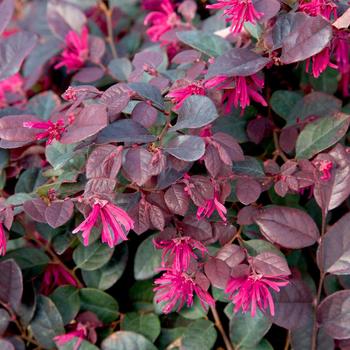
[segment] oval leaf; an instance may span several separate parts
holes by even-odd
[[[189,162],[194,161],[200,159],[204,155],[205,151],[205,144],[201,137],[189,135],[182,135],[176,137],[170,141],[168,145],[163,149],[176,158]]]

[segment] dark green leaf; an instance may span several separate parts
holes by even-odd
[[[139,334],[133,332],[125,331],[120,331],[112,334],[103,341],[101,345],[101,350],[157,350],[155,346],[148,340],[143,336]]]
[[[201,319],[192,323],[186,330],[183,336],[181,344],[187,350],[211,350],[213,347],[217,337],[217,335],[214,324],[208,320]]]

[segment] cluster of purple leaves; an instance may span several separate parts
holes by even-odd
[[[0,350],[38,349],[85,350],[221,349],[259,350],[272,349],[350,349],[350,238],[349,234],[350,154],[348,135],[350,120],[350,7],[347,0],[163,0],[35,0],[28,2],[0,0],[0,287]]]

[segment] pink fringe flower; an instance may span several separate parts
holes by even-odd
[[[337,6],[333,0],[300,0],[299,3],[299,10],[308,14],[312,16],[316,16],[321,15],[330,20],[333,13],[334,18],[337,18]]]
[[[322,51],[306,60],[306,72],[310,71],[309,70],[310,64],[312,61],[312,74],[314,78],[318,78],[322,72],[324,72],[328,66],[333,66],[330,62],[330,49],[331,48],[327,47],[322,50]]]
[[[339,30],[335,32],[334,39],[332,45],[335,58],[336,62],[336,67],[342,76],[341,84],[342,84],[343,95],[348,97],[349,93],[350,67],[349,57],[350,47],[350,35],[347,31]]]
[[[333,165],[332,161],[326,160],[316,160],[315,163],[315,165],[322,174],[320,178],[321,180],[328,181],[331,179],[331,171],[333,167]]]
[[[241,308],[244,313],[250,309],[252,318],[256,313],[256,309],[259,308],[263,313],[268,307],[272,316],[275,314],[274,302],[269,288],[271,288],[277,292],[279,292],[281,287],[288,285],[288,277],[283,275],[273,276],[266,276],[252,272],[247,275],[236,277],[231,277],[227,285],[225,292],[231,295],[230,297],[234,304],[234,312],[238,312]]]
[[[134,226],[134,222],[124,210],[109,202],[105,201],[98,201],[96,200],[90,213],[86,219],[77,227],[72,231],[75,233],[82,231],[82,235],[85,247],[89,245],[89,237],[92,229],[96,224],[99,217],[102,223],[101,239],[103,243],[107,243],[112,248],[123,240],[123,241],[127,240],[127,234]]]
[[[73,348],[73,350],[78,350],[80,346],[84,339],[87,339],[88,334],[88,330],[87,329],[84,325],[78,324],[78,325],[77,329],[72,331],[65,334],[59,335],[53,338],[53,339],[57,346],[63,346],[67,343],[71,341],[75,338],[78,338]]]
[[[70,285],[78,287],[78,283],[61,265],[55,264],[49,264],[46,269],[43,278],[40,290],[41,294],[48,295],[57,287],[63,285]]]
[[[193,95],[205,95],[206,91],[201,82],[194,82],[186,86],[174,89],[169,93],[168,93],[166,97],[170,98],[173,104],[175,104],[174,110],[178,110],[183,104],[185,100],[189,97]]]
[[[28,128],[40,129],[44,130],[44,131],[37,134],[36,136],[36,140],[40,140],[45,139],[47,138],[46,145],[51,144],[53,140],[60,140],[62,136],[66,129],[64,125],[64,120],[60,119],[55,123],[50,120],[46,121],[39,121],[39,120],[34,122],[32,121],[23,123],[23,127]]]
[[[200,242],[188,236],[178,237],[172,239],[162,240],[153,240],[154,244],[157,249],[163,249],[162,258],[162,265],[165,266],[165,258],[168,254],[170,258],[173,258],[173,269],[177,271],[184,271],[188,269],[192,258],[196,260],[198,259],[196,254],[194,252],[195,249],[199,250],[203,255],[207,252],[207,248]]]
[[[200,219],[204,217],[210,218],[211,216],[214,212],[216,210],[219,215],[224,222],[226,222],[226,218],[227,210],[223,204],[219,201],[218,193],[216,191],[213,199],[209,200],[206,202],[206,206],[202,207],[198,207],[197,212],[196,214],[198,219]]]
[[[255,74],[248,77],[244,77],[240,76],[229,78],[221,76],[215,77],[209,80],[205,84],[205,88],[211,88],[215,87],[219,90],[225,90],[222,99],[222,103],[227,102],[225,109],[225,113],[229,113],[233,107],[237,108],[240,106],[243,110],[250,105],[251,98],[252,99],[263,106],[267,106],[265,99],[256,91],[264,87],[264,80],[260,78]]]
[[[181,22],[179,17],[176,13],[173,5],[170,0],[163,0],[158,11],[154,11],[148,14],[144,21],[145,26],[150,25],[150,28],[146,32],[152,41],[155,42],[159,41],[162,35],[179,25]]]
[[[9,94],[19,94],[24,95],[23,86],[24,82],[23,79],[20,74],[17,73],[4,80],[0,81],[0,108],[4,108],[4,107],[8,106],[7,98],[6,95]]]
[[[7,244],[6,235],[4,230],[3,225],[4,224],[0,223],[0,255],[4,256],[6,254],[6,250]]]
[[[54,68],[57,69],[65,66],[69,73],[77,70],[81,68],[84,64],[88,57],[89,52],[88,39],[88,31],[87,27],[83,27],[80,35],[74,31],[69,31],[65,38],[66,46],[59,59],[61,61],[55,65]]]
[[[231,22],[231,31],[234,33],[240,33],[243,29],[244,23],[249,22],[253,24],[263,16],[263,13],[258,12],[254,7],[252,0],[220,0],[215,4],[205,6],[209,9],[217,9],[219,10],[224,9],[224,14],[226,17],[226,22]]]
[[[168,268],[164,268],[163,271],[165,271],[161,277],[155,280],[157,287],[153,288],[156,293],[155,299],[157,303],[165,302],[165,305],[162,310],[165,314],[170,313],[175,307],[178,312],[185,304],[190,308],[193,304],[195,293],[198,297],[203,308],[203,309],[207,309],[207,305],[214,305],[215,302],[211,295],[200,286],[196,282],[191,276],[184,272],[178,271]]]

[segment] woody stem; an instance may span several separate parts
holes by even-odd
[[[222,337],[226,347],[226,350],[235,350],[233,346],[224,329],[218,313],[215,307],[216,306],[211,306],[210,308],[214,318],[216,328],[218,329]]]
[[[108,36],[106,37],[106,41],[107,41],[110,47],[112,54],[113,58],[117,58],[118,57],[114,43],[113,34],[112,14],[112,9],[108,8],[106,4],[102,1],[100,3],[100,7],[104,13],[106,18],[107,30]]]
[[[288,159],[284,153],[281,149],[279,144],[277,131],[275,129],[273,132],[273,137],[275,148],[276,155],[281,157],[283,160],[283,161],[287,162],[288,160]]]

